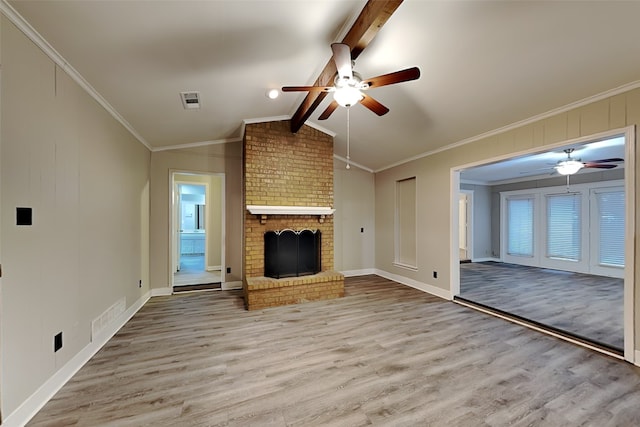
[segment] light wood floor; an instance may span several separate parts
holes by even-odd
[[[621,352],[624,347],[623,314],[623,280],[614,278],[495,262],[460,263],[460,278],[461,296],[469,300],[491,307],[588,339]]]
[[[239,291],[204,292],[153,298],[33,419],[30,426],[351,426],[368,425],[419,426],[637,426],[640,419],[640,370],[632,365],[375,276],[346,279],[346,296],[341,299],[246,312]]]

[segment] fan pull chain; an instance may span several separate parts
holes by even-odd
[[[347,170],[350,169],[350,107],[347,107],[347,153],[346,157],[347,161],[346,168]]]

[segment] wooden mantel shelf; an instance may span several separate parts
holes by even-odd
[[[252,214],[258,215],[262,216],[260,220],[262,224],[266,223],[268,215],[319,215],[319,222],[324,222],[324,218],[328,215],[332,215],[335,211],[335,209],[328,207],[291,206],[275,206],[253,205],[247,205],[247,210]]]

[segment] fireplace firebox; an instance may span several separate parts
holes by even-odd
[[[276,231],[267,231],[264,235],[264,273],[266,277],[277,278],[293,277],[317,274],[321,271],[321,230],[312,231],[307,229],[296,231],[289,229]]]

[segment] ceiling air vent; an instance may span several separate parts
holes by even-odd
[[[200,96],[199,92],[192,91],[194,92],[181,92],[180,94],[184,109],[200,109]]]

